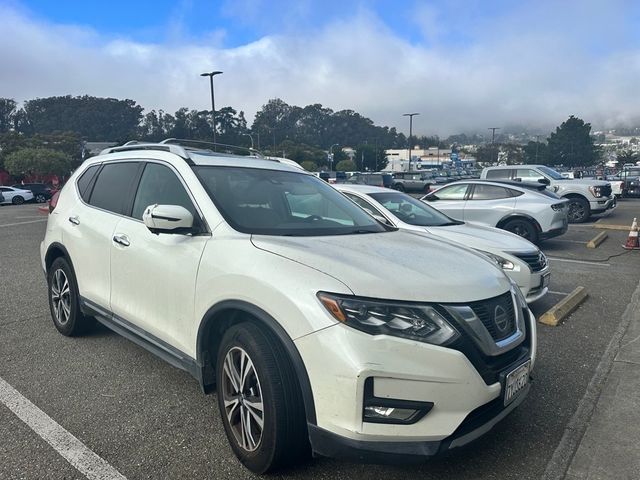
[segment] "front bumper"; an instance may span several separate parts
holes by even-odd
[[[594,213],[601,213],[606,211],[612,209],[616,208],[617,204],[617,200],[613,194],[611,196],[605,199],[600,199],[594,202],[594,201],[590,202],[591,212]]]
[[[336,458],[367,463],[411,463],[422,462],[428,458],[471,443],[485,434],[523,402],[530,389],[529,384],[519,397],[506,407],[502,407],[500,398],[480,407],[469,414],[451,436],[439,441],[377,441],[356,440],[344,437],[323,429],[314,425],[308,425],[309,436],[314,454],[327,457]]]
[[[429,456],[466,444],[488,431],[518,405],[528,393],[527,387],[513,403],[503,408],[501,376],[531,358],[532,369],[536,358],[536,335],[535,318],[525,307],[527,336],[521,345],[497,357],[484,357],[477,351],[467,352],[384,335],[373,336],[340,324],[294,340],[305,364],[313,393],[317,422],[309,430],[313,449],[318,455],[366,460],[389,461],[398,455],[422,457]],[[410,424],[375,423],[362,420],[365,395],[365,381],[373,380],[373,393],[376,398],[433,403],[433,407],[422,419]]]

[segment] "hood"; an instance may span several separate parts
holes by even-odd
[[[604,186],[610,183],[608,181],[589,179],[566,179],[564,180],[558,180],[556,184],[560,186],[569,186],[573,185],[582,186],[586,185],[591,186]]]
[[[439,227],[424,227],[427,232],[453,242],[461,244],[467,247],[482,250],[500,250],[504,252],[519,253],[537,253],[538,249],[535,245],[519,236],[507,231],[468,222],[461,225],[455,225]]]
[[[510,282],[504,273],[484,257],[467,249],[452,245],[433,236],[402,231],[353,235],[312,237],[252,236],[252,242],[257,248],[279,255],[327,274],[343,282],[355,295],[372,298],[427,302],[451,302],[461,303],[480,300],[497,296],[509,290]]]

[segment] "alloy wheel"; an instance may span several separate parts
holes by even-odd
[[[232,432],[239,446],[245,450],[251,452],[257,449],[261,442],[264,426],[264,407],[261,386],[253,363],[246,351],[239,347],[233,347],[226,354],[223,367],[224,377],[221,385],[225,412]]]
[[[51,283],[51,296],[54,314],[56,320],[60,325],[64,325],[69,321],[71,314],[71,304],[70,285],[67,277],[65,273],[62,269],[57,269],[53,275]]]
[[[571,220],[578,220],[582,219],[585,215],[585,209],[583,205],[578,202],[570,202],[569,207],[568,215]]]

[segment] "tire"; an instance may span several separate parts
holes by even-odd
[[[258,475],[281,468],[307,457],[310,450],[303,404],[295,373],[286,353],[278,341],[271,333],[250,321],[231,326],[225,333],[218,350],[216,370],[218,406],[226,434],[234,453],[245,467]],[[240,419],[246,416],[250,420],[246,423]],[[257,408],[262,404],[262,412]],[[260,430],[260,417],[263,426]]]
[[[501,228],[505,230],[520,236],[533,243],[538,243],[538,233],[536,228],[531,221],[524,219],[517,218],[512,220],[507,221]]]
[[[49,306],[54,325],[61,334],[67,336],[75,336],[89,332],[95,323],[95,320],[91,317],[85,316],[80,309],[79,297],[76,278],[74,273],[67,260],[62,257],[58,257],[52,264],[47,273]]]
[[[37,194],[35,197],[35,201],[38,203],[45,203],[46,201],[46,196],[42,194]]]
[[[568,212],[568,217],[569,223],[583,223],[588,220],[591,214],[589,204],[587,200],[583,198],[579,197],[569,197]]]
[[[394,189],[401,192],[405,192],[406,189],[405,188],[403,184],[396,184],[393,186],[393,190]]]
[[[15,205],[19,205],[23,204],[25,200],[24,199],[22,196],[18,195],[13,197],[12,202]]]
[[[430,193],[431,189],[431,186],[432,185],[428,184],[424,186],[423,191],[426,194]]]

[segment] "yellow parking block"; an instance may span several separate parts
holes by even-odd
[[[587,248],[596,248],[608,238],[608,233],[604,231],[602,232],[601,232],[595,237],[586,244]]]
[[[556,326],[576,309],[588,296],[588,295],[584,287],[580,286],[577,288],[540,317],[538,321],[546,325],[552,326]]]

